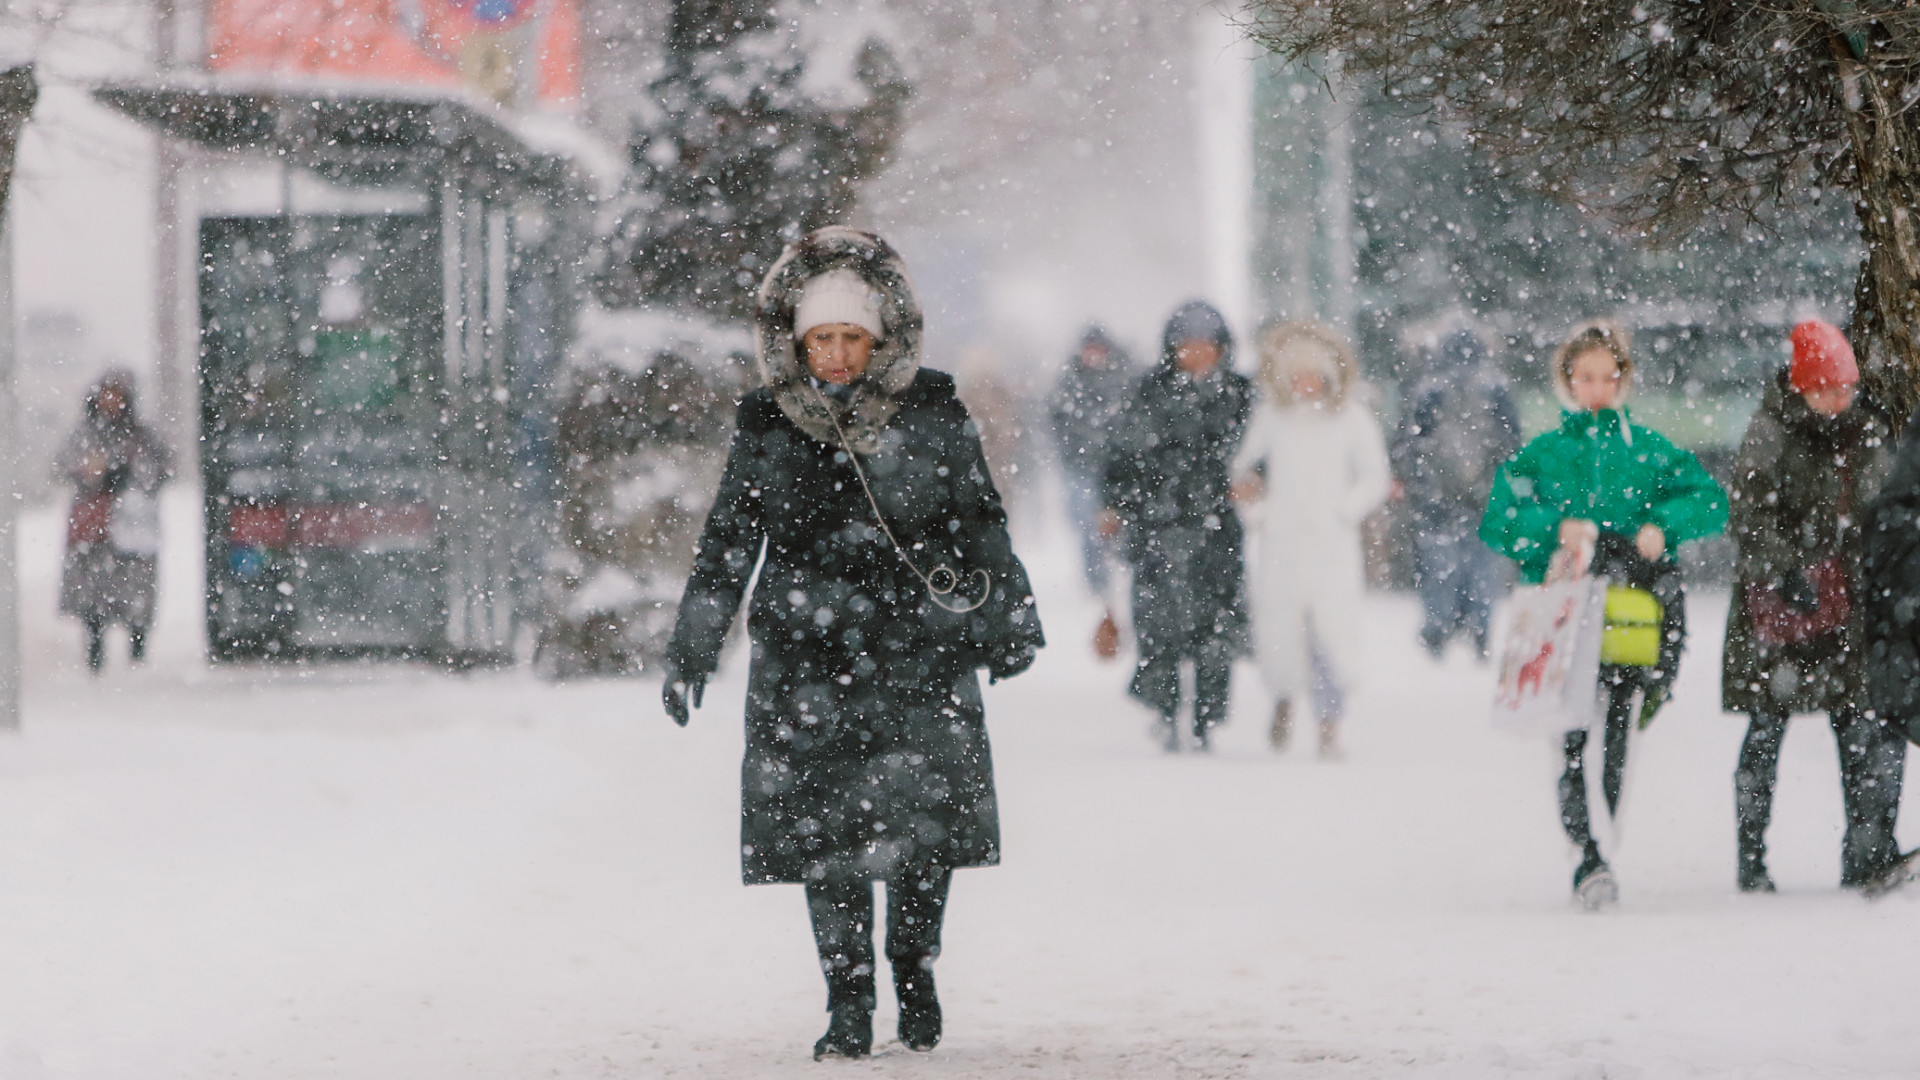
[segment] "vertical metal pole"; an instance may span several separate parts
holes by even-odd
[[[179,465],[184,475],[197,474],[196,441],[190,437],[183,344],[185,282],[180,187],[184,164],[183,153],[168,135],[155,135],[155,332],[156,342],[155,377],[158,426],[164,441],[177,450],[186,451]],[[175,0],[154,0],[154,63],[163,77],[177,67],[179,26]]]
[[[17,409],[15,377],[14,260],[13,232],[0,216],[0,473],[6,480],[0,487],[0,731],[18,731],[21,726],[21,669],[20,652],[18,546],[16,520],[18,502]]]

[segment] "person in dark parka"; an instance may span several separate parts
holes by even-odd
[[[1458,326],[1447,332],[1436,346],[1424,350],[1427,369],[1412,392],[1390,456],[1415,527],[1416,583],[1425,615],[1419,639],[1437,659],[1455,634],[1467,634],[1479,658],[1488,657],[1492,607],[1499,581],[1499,558],[1476,534],[1497,471],[1522,445],[1518,412],[1503,376],[1488,360],[1485,342],[1470,326]]]
[[[1136,376],[1129,358],[1098,325],[1087,328],[1075,353],[1058,378],[1048,402],[1049,421],[1060,460],[1069,516],[1081,538],[1083,568],[1088,587],[1103,600],[1108,599],[1113,557],[1111,538],[1101,536],[1097,524],[1102,476],[1117,415],[1128,400]]]
[[[1193,665],[1196,704],[1191,732],[1204,749],[1211,727],[1226,720],[1232,659],[1248,651],[1242,526],[1230,498],[1230,467],[1252,409],[1253,391],[1250,379],[1231,371],[1232,339],[1223,317],[1208,304],[1194,300],[1177,309],[1164,328],[1161,362],[1142,378],[1114,433],[1105,475],[1106,529],[1125,530],[1125,552],[1133,570],[1132,609],[1139,658],[1129,691],[1157,711],[1167,750],[1179,749],[1180,668],[1183,660]]]
[[[977,669],[985,667],[995,681],[1025,671],[1044,642],[1027,575],[1012,549],[1002,508],[973,424],[948,375],[919,368],[920,311],[899,256],[878,237],[842,227],[812,232],[787,250],[762,285],[755,320],[763,386],[745,396],[716,502],[707,520],[671,639],[664,702],[677,723],[697,704],[757,566],[747,625],[751,641],[742,783],[742,873],[746,883],[804,882],[833,1018],[814,1055],[862,1056],[870,1050],[875,988],[872,882],[887,884],[887,951],[900,1004],[900,1039],[912,1049],[931,1049],[942,1025],[932,981],[952,869],[998,863],[999,823]]]
[[[1789,716],[1826,711],[1838,742],[1847,825],[1842,848],[1842,886],[1864,886],[1896,856],[1891,828],[1898,792],[1904,740],[1868,710],[1863,649],[1865,608],[1843,598],[1860,594],[1861,515],[1883,481],[1890,462],[1891,428],[1875,400],[1857,391],[1858,369],[1844,335],[1830,324],[1809,321],[1793,329],[1793,364],[1773,377],[1744,437],[1730,483],[1730,532],[1738,547],[1738,580],[1729,609],[1723,658],[1722,708],[1750,716],[1735,776],[1739,887],[1744,891],[1773,892],[1764,852],[1780,749]]]

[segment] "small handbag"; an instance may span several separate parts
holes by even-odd
[[[1093,640],[1093,648],[1096,656],[1103,661],[1111,661],[1118,655],[1120,643],[1120,632],[1112,611],[1108,610],[1104,614],[1096,629]]]
[[[1805,611],[1790,604],[1774,584],[1749,583],[1745,590],[1746,612],[1753,627],[1756,640],[1765,648],[1805,643],[1840,631],[1851,614],[1851,602],[1845,570],[1839,558],[1834,557],[1802,570],[1816,594],[1817,602],[1813,611]]]
[[[67,544],[72,545],[101,543],[107,540],[115,503],[115,496],[111,491],[77,496],[71,505],[67,525]]]

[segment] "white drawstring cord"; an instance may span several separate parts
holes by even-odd
[[[824,394],[809,381],[808,387],[820,402],[833,428],[842,449],[847,455],[881,530],[903,562],[923,582],[933,603],[950,613],[959,614],[969,613],[983,606],[990,596],[992,579],[986,570],[975,569],[970,577],[977,576],[983,583],[982,594],[978,600],[970,602],[961,597],[957,606],[942,598],[955,595],[962,577],[950,566],[943,563],[934,567],[930,575],[921,571],[895,536],[881,511],[855,454],[838,422],[835,410]]]

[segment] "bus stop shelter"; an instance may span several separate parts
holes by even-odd
[[[279,179],[279,204],[236,212],[210,207],[199,212],[199,436],[204,499],[207,637],[215,659],[356,654],[432,657],[459,663],[509,661],[536,594],[539,565],[553,520],[550,390],[574,315],[585,186],[564,157],[536,151],[487,110],[448,96],[227,86],[102,86],[94,97],[159,132],[201,148],[207,170],[247,168]]]

